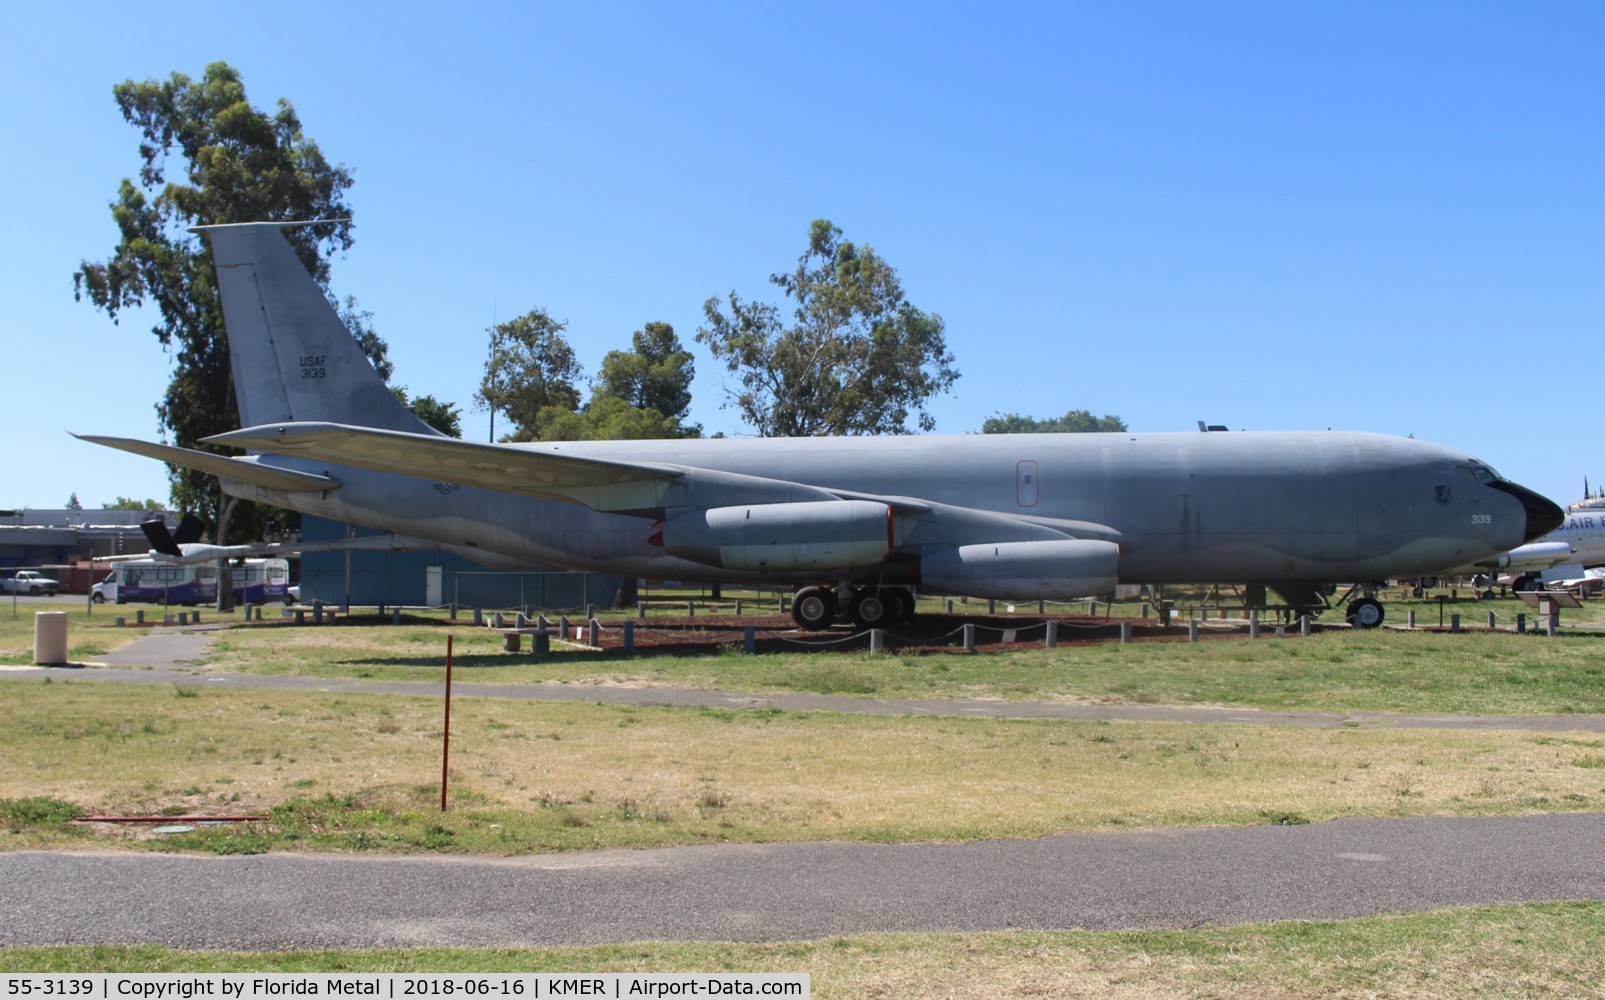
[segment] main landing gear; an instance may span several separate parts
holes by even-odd
[[[903,587],[865,587],[848,589],[844,602],[836,590],[811,585],[797,590],[792,599],[792,616],[799,627],[808,630],[826,630],[843,612],[859,628],[883,628],[908,621],[914,614],[915,606],[913,594]]]

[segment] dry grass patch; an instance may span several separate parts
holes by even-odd
[[[454,704],[451,813],[437,812],[442,706],[432,699],[290,692],[155,688],[16,681],[0,709],[0,800],[52,797],[95,811],[138,813],[278,810],[274,821],[301,846],[412,849],[420,847],[507,852],[737,840],[847,839],[890,842],[1038,836],[1060,831],[1315,821],[1350,815],[1501,814],[1605,808],[1605,739],[1512,732],[1283,729],[1276,727],[919,718],[629,708],[471,699]]]
[[[1600,996],[1605,968],[1597,943],[1605,936],[1605,904],[1589,903],[1485,907],[1334,922],[1302,922],[1186,930],[1126,932],[1051,931],[953,935],[879,935],[759,944],[705,943],[643,943],[581,948],[525,949],[432,949],[273,953],[184,952],[152,946],[0,949],[0,971],[239,972],[525,972],[580,973],[597,971],[809,973],[814,998],[1020,998],[1088,996],[1127,998],[1216,997],[1345,998],[1502,998]]]

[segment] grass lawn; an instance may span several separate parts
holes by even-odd
[[[586,972],[733,972],[808,973],[817,1000],[874,997],[1035,998],[1049,996],[1106,996],[1140,998],[1259,996],[1273,997],[1522,998],[1541,996],[1599,996],[1605,977],[1605,904],[1588,903],[1488,907],[1351,920],[1136,932],[1028,931],[956,935],[879,935],[759,944],[661,942],[587,948],[342,951],[275,953],[184,952],[158,947],[77,947],[0,949],[0,972]]]

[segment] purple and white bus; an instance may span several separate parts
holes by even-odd
[[[214,602],[217,597],[217,570],[215,564],[179,564],[146,559],[119,562],[104,581],[93,586],[93,602],[179,604],[190,605]],[[242,603],[290,602],[288,564],[283,558],[252,559],[230,566],[235,602]]]

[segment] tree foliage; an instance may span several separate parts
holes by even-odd
[[[421,420],[433,428],[450,437],[462,438],[461,417],[459,409],[453,404],[439,400],[431,395],[425,395],[412,400],[405,386],[391,386],[392,391],[399,401]]]
[[[870,247],[842,240],[842,231],[827,220],[816,220],[810,226],[808,247],[792,273],[771,275],[770,281],[794,302],[789,326],[775,305],[741,300],[733,291],[728,298],[728,315],[716,296],[704,303],[705,324],[696,335],[737,379],[739,389],[729,391],[730,401],[761,436],[906,433],[912,415],[920,430],[931,430],[935,423],[925,404],[932,396],[949,390],[959,376],[945,343],[942,317],[921,312],[905,299],[895,271]]]
[[[149,498],[143,501],[125,497],[118,496],[114,502],[102,504],[102,510],[132,510],[152,512],[160,511],[164,509],[163,505],[154,499]]]
[[[700,437],[700,425],[688,425],[683,422],[691,402],[691,383],[695,373],[694,358],[685,350],[670,323],[650,322],[632,335],[632,350],[613,350],[604,357],[587,409],[595,408],[601,399],[613,397],[638,410],[653,411],[667,419],[672,426],[672,433],[658,436],[679,437]]]
[[[156,407],[164,439],[183,447],[214,451],[200,439],[237,426],[227,341],[209,245],[188,230],[193,225],[253,221],[339,220],[285,230],[299,257],[322,287],[328,288],[328,254],[352,246],[351,212],[343,197],[353,180],[348,170],[328,162],[316,143],[305,136],[291,103],[281,98],[271,115],[250,106],[238,72],[224,62],[208,64],[199,82],[177,72],[165,80],[125,81],[112,89],[121,114],[141,132],[139,180],[124,179],[110,208],[120,237],[109,260],[83,263],[74,275],[75,297],[86,297],[117,322],[124,310],[153,304],[158,317],[152,331],[176,362],[168,388]],[[221,497],[214,476],[170,466],[173,505],[216,521]],[[256,537],[285,517],[284,512],[252,504],[236,504],[232,527],[219,524],[217,537]],[[344,315],[359,322],[357,337],[382,373],[388,370],[383,343],[366,324],[369,317],[348,298]]]
[[[1107,414],[1102,417],[1094,417],[1088,410],[1069,410],[1062,417],[1042,419],[1010,413],[1000,414],[984,421],[981,429],[984,434],[1095,432],[1120,432],[1128,429],[1123,420],[1116,416]]]
[[[596,395],[580,411],[566,410],[560,407],[548,407],[540,413],[531,440],[556,441],[601,440],[648,440],[684,437],[679,422],[652,409],[631,406],[624,400],[614,396]]]
[[[657,439],[700,436],[700,426],[681,423],[690,402],[689,386],[695,366],[668,324],[651,323],[633,336],[633,351],[612,351],[606,356],[588,402],[581,406],[579,384],[585,373],[565,335],[566,325],[539,308],[491,329],[491,350],[476,401],[507,416],[514,426],[501,440],[520,441]]]
[[[506,416],[514,426],[503,438],[505,442],[534,440],[538,432],[541,412],[551,406],[570,413],[579,408],[580,394],[576,384],[584,372],[564,334],[566,323],[553,319],[545,309],[536,308],[515,319],[490,327],[490,351],[481,385],[475,397],[479,404]]]

